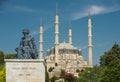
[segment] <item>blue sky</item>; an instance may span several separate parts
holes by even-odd
[[[50,48],[54,45],[54,27],[56,7],[56,3],[58,4],[59,18],[59,22],[60,22],[59,26],[60,32],[59,36],[60,42],[64,41],[68,42],[68,29],[70,25],[70,21],[71,22],[73,35],[73,45],[82,49],[82,53],[86,61],[87,59],[87,54],[88,34],[87,24],[88,18],[88,12],[90,12],[92,16],[91,15],[92,21],[93,41],[93,63],[94,65],[99,63],[99,59],[102,54],[106,51],[110,49],[115,42],[115,41],[120,44],[120,0],[1,0],[0,3],[0,50],[4,51],[6,54],[11,53],[16,53],[14,48],[18,47],[21,37],[23,36],[21,32],[23,28],[27,28],[30,30],[30,34],[34,37],[36,42],[37,48],[39,51],[39,33],[40,21],[42,17],[42,19],[44,32],[44,55],[45,57],[46,50]]]

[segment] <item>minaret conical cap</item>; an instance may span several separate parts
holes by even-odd
[[[56,2],[56,15],[58,15],[58,4]]]
[[[88,19],[91,19],[91,16],[89,11],[88,15]]]
[[[41,27],[42,25],[42,18],[41,16],[40,25]]]
[[[72,29],[72,24],[70,20],[69,25],[69,29]]]

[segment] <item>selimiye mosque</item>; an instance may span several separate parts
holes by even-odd
[[[93,67],[92,62],[92,31],[91,18],[89,13],[88,20],[88,61],[85,60],[82,54],[82,53],[81,49],[74,46],[72,42],[72,30],[70,27],[68,30],[69,35],[68,33],[69,41],[67,42],[63,41],[63,43],[59,43],[59,33],[60,35],[59,28],[59,19],[58,8],[56,7],[55,23],[55,39],[54,43],[55,42],[53,46],[49,49],[48,48],[46,56],[45,58],[47,70],[48,71],[50,67],[56,67],[56,64],[59,69],[63,69],[67,72],[69,73],[73,73],[76,74],[76,70],[84,70],[85,67]],[[40,29],[40,59],[43,59],[43,27],[41,22]]]

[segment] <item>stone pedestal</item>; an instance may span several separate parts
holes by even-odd
[[[44,62],[43,60],[35,59],[5,59],[6,65],[6,82],[45,82],[45,67]]]

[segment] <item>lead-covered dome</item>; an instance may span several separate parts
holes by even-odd
[[[81,49],[79,49],[68,43],[64,42],[62,44],[61,42],[58,46],[59,50],[59,54],[66,54],[64,53],[69,54],[75,54],[82,55]],[[55,47],[53,47],[47,51],[47,55],[50,55],[55,54]]]
[[[60,43],[58,47],[60,48],[58,49],[78,49],[76,48],[72,45],[68,43],[64,42],[62,43]]]

